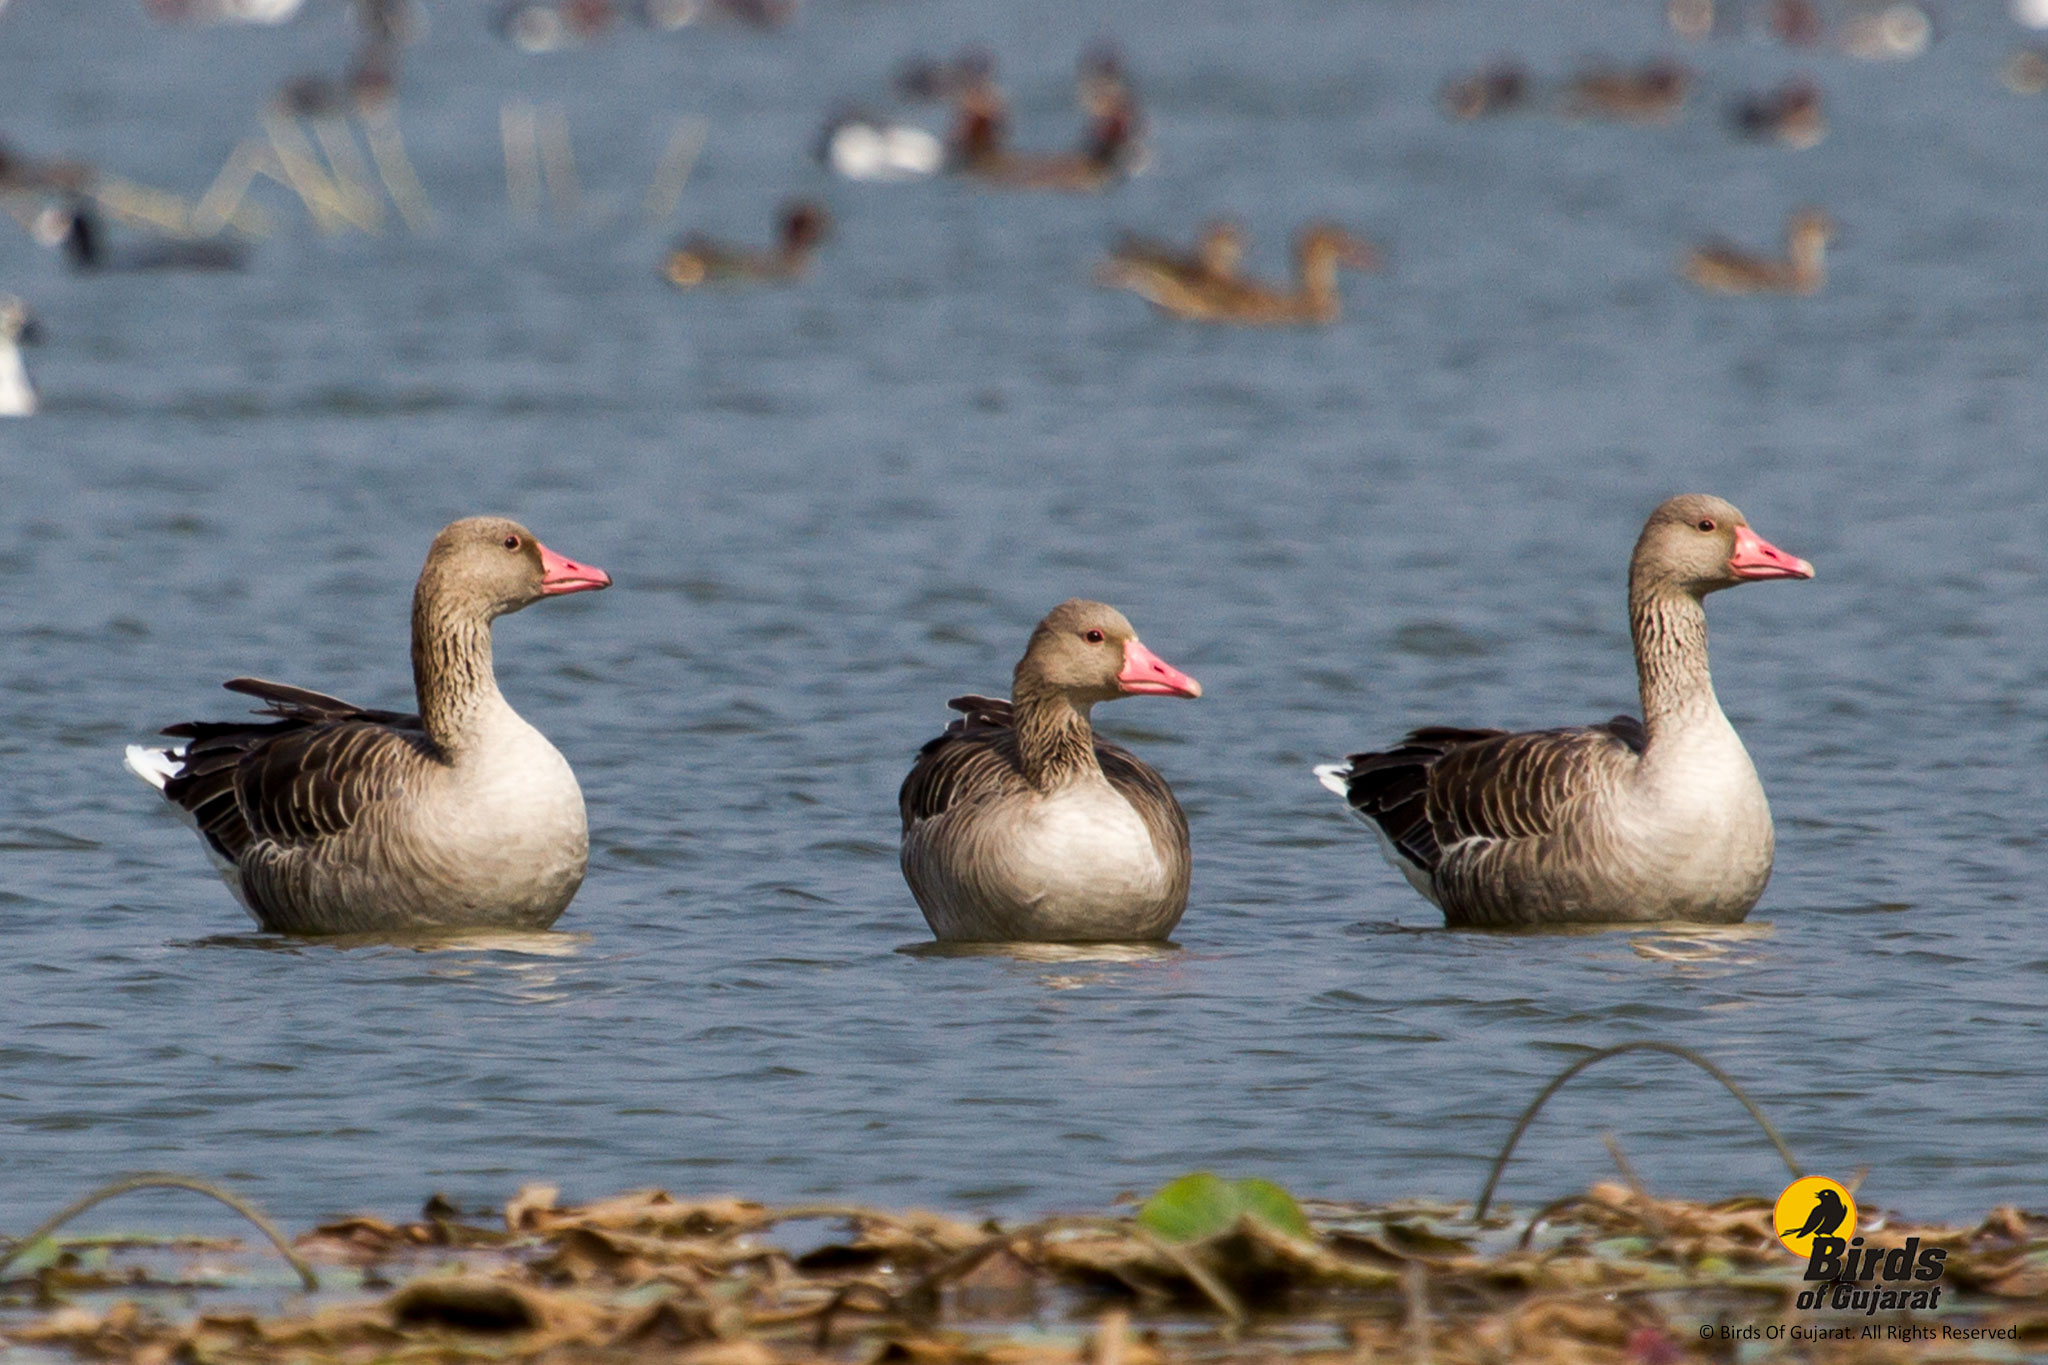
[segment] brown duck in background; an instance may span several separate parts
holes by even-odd
[[[1756,141],[1775,141],[1797,149],[1810,148],[1825,139],[1827,127],[1821,108],[1820,89],[1808,78],[1795,78],[1770,93],[1743,97],[1732,104],[1729,111],[1729,123],[1739,136]]]
[[[1007,189],[1088,193],[1104,191],[1128,174],[1138,153],[1141,116],[1135,97],[1113,61],[1105,65],[1084,59],[1080,85],[1080,99],[1089,121],[1079,149],[1071,153],[1023,153],[1009,149],[1007,105],[989,70],[980,71],[957,92],[952,159],[956,171],[988,186]]]
[[[1711,292],[1736,294],[1763,293],[1815,294],[1826,282],[1825,251],[1834,234],[1833,222],[1819,209],[1803,209],[1790,216],[1786,229],[1787,253],[1783,259],[1752,253],[1718,240],[1689,250],[1680,265],[1681,273],[1696,286]]]
[[[1095,282],[1106,286],[1128,288],[1144,296],[1150,279],[1157,276],[1172,285],[1198,287],[1205,283],[1238,283],[1246,238],[1243,227],[1232,219],[1215,219],[1206,224],[1193,252],[1160,241],[1127,234],[1110,250],[1109,258],[1096,267]]]
[[[1668,58],[1659,58],[1635,69],[1599,66],[1583,71],[1567,84],[1562,108],[1567,117],[1598,118],[1629,122],[1665,122],[1682,107],[1691,86],[1691,74],[1684,66]]]
[[[1105,942],[1164,939],[1182,917],[1190,885],[1190,846],[1186,818],[1165,780],[1131,753],[1094,735],[1090,718],[1093,705],[1131,695],[1200,697],[1200,685],[1144,647],[1126,617],[1107,604],[1075,599],[1059,605],[1039,623],[1015,669],[1010,700],[966,695],[948,703],[963,716],[922,748],[899,793],[902,872],[937,939],[957,941]]]
[[[807,270],[818,245],[825,239],[830,227],[830,216],[822,206],[810,201],[797,201],[785,206],[781,214],[778,241],[775,247],[762,251],[728,245],[695,235],[669,254],[663,267],[664,278],[681,289],[712,283],[785,282],[800,278]]]
[[[1329,325],[1342,315],[1336,274],[1340,267],[1372,271],[1380,267],[1378,250],[1365,241],[1330,223],[1317,223],[1306,226],[1296,238],[1296,284],[1291,290],[1244,278],[1185,277],[1154,269],[1118,268],[1113,261],[1098,278],[1106,284],[1131,290],[1166,312],[1187,320],[1252,326]]]
[[[1473,75],[1448,81],[1439,92],[1439,104],[1447,116],[1461,120],[1468,120],[1510,112],[1525,107],[1529,100],[1532,84],[1525,69],[1517,62],[1505,58]]]

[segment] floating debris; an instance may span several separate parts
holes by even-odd
[[[695,1365],[765,1365],[820,1360],[888,1365],[1152,1365],[1243,1360],[1661,1362],[1726,1358],[1741,1339],[1746,1360],[1955,1359],[1962,1330],[2007,1350],[2048,1341],[2048,1218],[2002,1207],[1972,1227],[1922,1226],[1866,1209],[1867,1226],[1948,1249],[1940,1311],[1909,1320],[1795,1309],[1804,1267],[1782,1249],[1766,1197],[1694,1203],[1607,1183],[1528,1215],[1471,1221],[1468,1205],[1298,1203],[1277,1185],[1197,1173],[1167,1185],[1134,1216],[1061,1216],[1011,1225],[837,1203],[778,1208],[738,1198],[680,1198],[655,1189],[567,1205],[553,1186],[525,1187],[487,1224],[434,1197],[412,1223],[359,1216],[327,1223],[297,1239],[294,1252],[322,1270],[320,1294],[294,1294],[263,1261],[226,1274],[236,1258],[218,1240],[69,1239],[21,1249],[0,1293],[0,1343],[102,1361],[300,1362],[622,1360],[658,1354]],[[1750,1350],[1738,1329],[1777,1326],[1776,1349]]]

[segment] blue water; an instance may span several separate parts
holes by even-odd
[[[1992,7],[1944,12],[1942,40],[1920,61],[1882,66],[1733,40],[1682,51],[1703,75],[1686,118],[1666,128],[1444,122],[1430,101],[1442,76],[1514,50],[1540,72],[1667,49],[1656,7],[1632,2],[995,4],[994,0],[815,0],[786,34],[711,29],[530,59],[499,45],[470,6],[439,5],[408,63],[402,125],[443,230],[322,237],[274,186],[256,193],[279,223],[246,276],[76,279],[24,235],[0,231],[0,286],[31,298],[49,335],[31,359],[47,412],[0,428],[0,999],[0,1226],[19,1227],[100,1178],[152,1166],[225,1178],[292,1224],[353,1207],[401,1213],[433,1189],[484,1205],[539,1177],[584,1196],[642,1184],[790,1199],[838,1195],[1006,1213],[1091,1205],[1199,1166],[1280,1179],[1304,1195],[1470,1197],[1516,1114],[1548,1076],[1587,1049],[1644,1037],[1697,1046],[1748,1085],[1813,1171],[1868,1171],[1865,1198],[1933,1216],[2040,1198],[2048,1111],[2044,563],[2048,189],[2042,104],[2003,91],[1995,69],[2021,35]],[[218,680],[254,672],[381,705],[408,705],[406,594],[434,529],[471,511],[508,511],[618,584],[500,624],[504,690],[576,764],[592,810],[592,874],[554,936],[436,951],[256,937],[182,825],[119,767],[120,747],[171,721],[237,711]],[[1536,725],[1595,719],[1635,705],[1622,600],[1626,554],[1649,507],[1687,488],[1724,494],[1819,576],[1713,599],[1715,678],[1778,813],[1779,870],[1750,924],[1729,933],[1504,937],[1447,933],[1308,770],[1424,722]],[[1191,814],[1198,865],[1178,952],[1062,960],[904,953],[928,936],[895,867],[895,785],[957,691],[999,689],[1037,616],[1071,594],[1105,597],[1208,690],[1198,703],[1131,700],[1099,714],[1172,780]],[[342,63],[348,31],[335,3],[278,30],[158,30],[126,2],[20,4],[0,15],[0,133],[195,196],[285,75]],[[826,106],[880,93],[897,57],[981,39],[997,50],[1025,145],[1068,143],[1072,54],[1103,32],[1121,38],[1155,123],[1152,171],[1100,200],[828,183],[802,156]],[[1219,210],[1247,220],[1265,273],[1299,220],[1334,216],[1382,242],[1390,270],[1346,281],[1347,318],[1326,332],[1190,331],[1086,282],[1116,228],[1182,235]],[[1608,1130],[1655,1189],[1701,1196],[1779,1188],[1774,1158],[1734,1101],[1670,1061],[1626,1057],[1586,1073],[1537,1123],[1502,1193],[1526,1205],[1608,1175]],[[840,226],[812,278],[788,291],[678,296],[655,277],[660,247],[686,226],[757,239],[789,192],[824,194]],[[1676,278],[1678,252],[1708,234],[1770,246],[1787,209],[1812,201],[1842,224],[1829,287],[1814,299],[1704,299]],[[568,228],[508,214],[498,138],[504,98],[560,102],[571,122],[589,217]],[[1733,143],[1718,105],[1799,68],[1825,85],[1833,134],[1806,153]],[[677,116],[711,126],[673,226],[642,225],[638,201]]]

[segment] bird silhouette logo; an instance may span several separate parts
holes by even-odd
[[[1797,1179],[1779,1196],[1773,1211],[1773,1224],[1782,1243],[1799,1258],[1809,1257],[1814,1239],[1824,1237],[1847,1239],[1853,1235],[1858,1220],[1854,1198],[1840,1183],[1825,1177],[1814,1176]]]

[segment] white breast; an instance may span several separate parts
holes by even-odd
[[[506,707],[473,758],[458,764],[440,802],[420,817],[431,828],[421,831],[446,866],[445,875],[460,876],[479,903],[509,906],[565,904],[581,881],[587,861],[588,843],[586,810],[580,788],[566,759],[541,733]]]
[[[12,342],[0,343],[0,416],[32,416],[38,409],[37,397],[28,377],[19,348]]]
[[[1753,899],[1768,878],[1775,846],[1769,804],[1749,756],[1732,727],[1716,709],[1711,718],[1660,738],[1640,768],[1637,790],[1616,812],[1646,871],[1662,884],[1682,888],[1704,902],[1734,904]]]
[[[1021,901],[1036,906],[1036,917],[1048,933],[1057,933],[1064,924],[1079,933],[1098,925],[1106,908],[1150,903],[1164,894],[1169,880],[1167,870],[1142,819],[1126,800],[1104,781],[1078,784],[1042,798],[1025,808],[1001,851],[1006,876]]]

